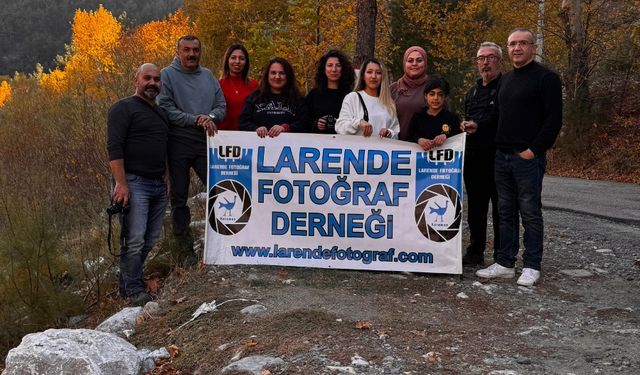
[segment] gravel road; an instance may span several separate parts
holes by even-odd
[[[269,367],[272,374],[521,374],[640,374],[640,223],[640,187],[633,185],[551,178],[546,179],[544,190],[545,250],[542,281],[532,288],[518,287],[514,280],[478,280],[474,274],[475,269],[465,268],[463,278],[455,276],[269,267],[210,267],[168,280],[162,296],[165,315],[142,325],[133,340],[136,345],[150,347],[177,345],[183,353],[172,364],[187,374],[217,373],[235,359],[256,355],[267,355],[281,358],[285,364]],[[258,300],[267,310],[251,316],[238,313],[243,306],[230,306],[202,317],[180,331],[167,334],[167,330],[187,320],[200,303],[239,297]],[[174,304],[168,303],[183,298],[185,302]]]

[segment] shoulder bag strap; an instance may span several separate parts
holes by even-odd
[[[358,92],[355,93],[358,95],[361,104],[363,108],[364,114],[363,119],[368,122],[369,120],[368,111],[364,101],[360,93]]]

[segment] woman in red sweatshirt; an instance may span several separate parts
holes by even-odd
[[[244,46],[239,44],[233,44],[225,52],[223,74],[219,82],[223,92],[227,107],[226,115],[224,119],[218,126],[218,130],[238,130],[238,120],[244,104],[246,97],[254,91],[258,86],[258,82],[248,77],[250,65],[248,52]]]

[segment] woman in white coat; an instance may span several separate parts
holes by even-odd
[[[368,137],[374,134],[384,138],[397,138],[400,129],[394,102],[391,97],[387,70],[380,62],[374,59],[369,59],[364,62],[359,73],[355,89],[344,98],[340,113],[335,128],[338,134],[362,135]]]

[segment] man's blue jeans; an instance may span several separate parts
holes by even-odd
[[[495,178],[498,197],[498,206],[500,218],[500,247],[496,262],[505,267],[514,267],[519,248],[519,233],[518,212],[522,220],[524,231],[523,241],[525,249],[523,256],[523,267],[540,270],[543,251],[543,224],[541,194],[543,177],[545,172],[546,162],[544,155],[537,156],[530,160],[522,159],[517,152],[508,153],[497,150],[495,164]]]
[[[154,180],[131,174],[126,175],[129,192],[129,203],[128,210],[121,217],[120,259],[119,282],[120,294],[124,297],[129,297],[145,290],[143,275],[143,268],[146,257],[159,238],[162,228],[167,203],[166,192],[166,185],[164,180]]]

